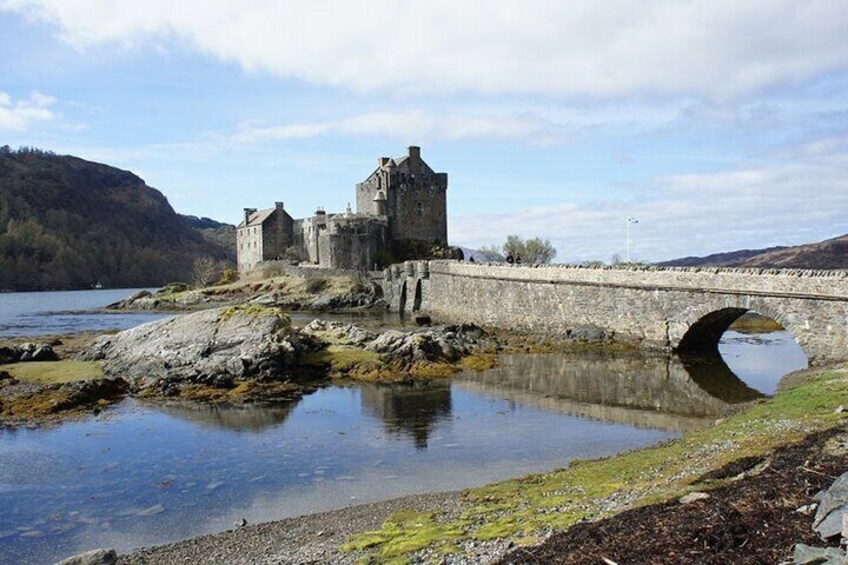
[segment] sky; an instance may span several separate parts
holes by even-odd
[[[281,200],[294,217],[308,216],[319,206],[341,212],[354,198],[354,186],[372,172],[379,156],[402,156],[409,145],[418,145],[433,170],[448,173],[449,242],[473,248],[500,243],[510,234],[551,239],[562,263],[624,257],[628,216],[632,259],[654,261],[740,249],[812,242],[848,233],[848,11],[845,0],[619,0],[379,0],[290,2],[283,0],[0,0],[0,144],[33,146],[129,169],[166,195],[176,211],[236,223],[244,207],[265,208]]]

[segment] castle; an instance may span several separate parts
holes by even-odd
[[[237,227],[237,259],[239,272],[250,272],[262,261],[296,257],[305,262],[329,268],[348,269],[370,269],[382,264],[405,245],[426,244],[447,245],[447,214],[446,207],[447,173],[436,173],[422,160],[419,146],[409,146],[407,156],[395,159],[384,157],[379,158],[377,168],[362,182],[356,185],[356,213],[352,212],[349,205],[346,212],[329,214],[320,208],[309,218],[293,219],[279,201],[270,209],[244,208],[244,220]]]

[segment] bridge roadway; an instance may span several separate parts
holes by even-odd
[[[751,310],[779,321],[803,349],[812,364],[848,359],[848,270],[623,267],[523,266],[504,264],[481,264],[453,261],[415,261],[387,268],[377,280],[392,310],[427,313],[437,321],[464,322],[566,336],[583,327],[599,327],[618,339],[638,342],[645,346],[688,351],[716,351],[721,334],[740,316]]]

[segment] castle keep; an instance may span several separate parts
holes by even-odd
[[[244,208],[244,220],[237,227],[237,254],[239,271],[248,272],[264,261],[298,256],[302,261],[329,268],[352,269],[371,269],[407,243],[418,243],[447,245],[447,220],[446,205],[447,173],[437,173],[422,159],[419,147],[410,146],[407,155],[396,159],[381,157],[375,170],[362,182],[356,185],[356,212],[330,213],[319,208],[310,218],[293,219],[278,201],[273,208],[263,210]]]

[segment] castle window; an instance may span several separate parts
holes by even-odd
[[[423,217],[424,214],[423,205],[421,202],[417,202],[415,208],[415,212],[418,217]]]

